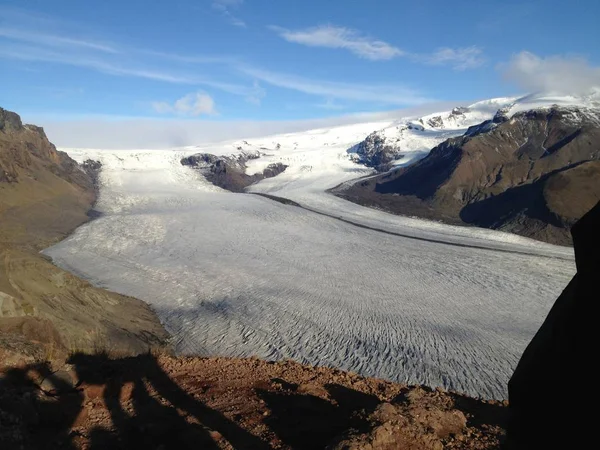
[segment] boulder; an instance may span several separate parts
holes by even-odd
[[[577,273],[555,303],[541,327],[523,354],[509,383],[509,402],[510,418],[507,434],[507,449],[566,448],[590,448],[587,442],[594,434],[595,416],[593,408],[598,397],[594,388],[595,372],[595,358],[598,348],[598,340],[595,321],[599,294],[597,277],[600,272],[600,202],[595,207],[580,219],[572,228],[577,268]],[[580,389],[565,389],[574,385],[580,383]]]

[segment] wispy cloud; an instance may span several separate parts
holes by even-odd
[[[476,46],[469,46],[471,47],[455,48],[445,47],[440,49],[429,55],[414,55],[415,58],[431,65],[450,65],[454,70],[463,71],[469,69],[474,69],[482,66],[485,64],[486,60],[483,55],[483,50]]]
[[[253,87],[253,92],[246,96],[246,101],[259,107],[262,101],[262,100],[266,95],[266,90],[262,88],[257,80],[254,80]]]
[[[345,106],[337,103],[332,98],[328,98],[323,102],[315,105],[317,108],[329,110],[342,110],[346,108]]]
[[[232,25],[244,28],[248,25],[241,19],[232,13],[231,11],[239,8],[243,4],[244,0],[213,0],[212,7],[223,15]]]
[[[187,64],[228,64],[233,65],[238,63],[240,57],[225,55],[186,55],[170,52],[166,52],[140,48],[133,48],[129,50],[133,53],[146,56],[159,58],[165,60]]]
[[[109,45],[92,41],[41,33],[37,32],[26,31],[10,28],[0,27],[0,37],[6,38],[17,41],[25,42],[47,46],[57,46],[76,47],[104,52],[107,53],[118,53],[118,50]]]
[[[386,42],[363,35],[356,30],[348,28],[331,25],[322,25],[320,26],[297,30],[290,30],[276,26],[270,26],[269,28],[277,33],[287,41],[313,47],[321,47],[347,50],[362,58],[373,60],[389,60],[405,54],[402,50]]]
[[[401,49],[389,43],[363,35],[359,31],[344,27],[331,25],[324,25],[298,30],[291,30],[273,25],[268,28],[276,33],[286,41],[312,47],[320,47],[346,50],[361,58],[374,61],[389,60],[399,57],[406,57],[413,61],[433,65],[445,65],[450,66],[459,71],[481,67],[485,62],[482,49],[476,46],[458,48],[444,47],[432,53],[412,53]]]
[[[509,62],[498,66],[506,79],[515,83],[521,88],[530,92],[543,92],[559,94],[586,94],[595,89],[600,89],[600,67],[592,66],[585,58],[574,56],[567,56],[557,55],[545,57],[541,57],[530,52],[523,51],[514,55]]]
[[[36,46],[17,44],[10,41],[9,45],[3,45],[0,41],[0,58],[11,59],[25,61],[52,63],[84,68],[114,76],[132,77],[176,84],[199,85],[214,88],[231,94],[249,98],[264,98],[264,90],[256,85],[248,86],[240,84],[222,82],[195,74],[178,71],[160,70],[145,67],[131,63],[131,55],[116,48],[114,54],[106,55],[103,51],[87,53],[65,51],[65,46],[70,46],[63,41],[50,39],[51,46]],[[191,63],[194,58],[200,59],[202,57],[188,57]],[[158,53],[156,57],[162,57]]]
[[[164,102],[153,102],[152,106],[155,111],[162,114],[173,114],[196,117],[202,115],[213,115],[217,114],[213,98],[205,92],[198,92],[188,94],[172,103]]]
[[[351,100],[363,102],[371,102],[392,105],[414,105],[432,101],[413,89],[395,85],[346,83],[309,79],[290,74],[274,72],[252,67],[241,67],[239,70],[248,75],[266,83],[279,87],[328,98]]]

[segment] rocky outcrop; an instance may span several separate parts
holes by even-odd
[[[246,164],[248,160],[260,158],[261,153],[249,153],[243,152],[238,155],[226,157],[204,153],[192,155],[181,160],[182,165],[189,166],[199,170],[206,179],[217,186],[232,192],[244,192],[245,188],[263,179],[274,177],[285,171],[287,166],[281,163],[270,164],[261,172],[249,176],[246,172]]]
[[[508,449],[514,450],[540,448],[590,448],[594,446],[590,441],[597,422],[589,407],[595,404],[598,397],[595,391],[595,358],[598,341],[596,327],[598,292],[597,276],[600,271],[600,202],[573,226],[572,232],[576,259],[577,273],[555,303],[541,327],[523,354],[509,383],[510,421],[508,431]],[[558,389],[573,385],[578,382],[587,389],[585,393],[564,392],[558,393]]]
[[[0,131],[7,133],[13,131],[13,132],[22,130],[23,126],[21,119],[19,115],[11,111],[0,108]]]
[[[65,153],[57,150],[47,138],[43,128],[32,125],[23,125],[18,115],[0,108],[0,337],[0,365],[5,362],[28,361],[49,351],[56,355],[75,349],[89,349],[95,346],[119,348],[145,352],[150,346],[160,344],[166,337],[166,333],[149,307],[140,301],[98,289],[51,264],[39,251],[65,237],[78,226],[89,220],[88,213],[96,198],[96,177],[100,166],[90,161],[81,167]]]
[[[100,174],[102,167],[102,162],[89,159],[81,163],[81,167],[91,180],[97,192],[99,190],[100,178]]]
[[[567,245],[571,243],[569,227],[600,199],[600,124],[600,110],[571,107],[551,107],[514,114],[509,120],[501,110],[492,120],[471,128],[462,136],[447,140],[432,150],[427,157],[408,167],[358,183],[339,194],[348,199],[367,205],[381,207],[395,213],[415,215],[456,224],[469,224],[508,231],[553,243]]]
[[[399,150],[396,146],[392,145],[382,136],[377,132],[373,132],[362,141],[351,149],[351,153],[358,155],[358,162],[367,166],[374,168],[378,171],[383,172],[389,169],[391,162],[403,158],[398,155]]]
[[[23,125],[19,116],[15,113],[0,108],[0,182],[17,183],[26,178],[35,178],[43,172],[48,171],[69,183],[80,188],[81,192],[94,196],[94,190],[89,178],[82,172],[77,163],[65,153],[57,150],[55,146],[48,140],[43,128],[33,125]]]

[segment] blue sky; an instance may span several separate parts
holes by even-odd
[[[464,0],[423,2],[320,0],[175,0],[160,3],[140,0],[98,1],[0,0],[0,105],[28,116],[65,120],[143,118],[209,121],[294,121],[412,107],[432,102],[465,101],[542,90],[564,91],[588,89],[600,80],[597,19],[600,15],[600,1],[530,1]]]

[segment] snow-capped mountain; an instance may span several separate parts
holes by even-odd
[[[571,245],[570,227],[596,204],[600,196],[600,109],[580,106],[559,106],[553,105],[515,113],[509,118],[509,108],[500,111],[490,120],[469,128],[464,135],[447,140],[432,150],[426,157],[412,165],[374,177],[337,192],[345,198],[401,214],[411,214],[452,223],[472,224],[509,231],[560,245]]]
[[[447,139],[463,135],[471,128],[484,124],[488,129],[517,113],[526,110],[548,107],[552,105],[591,107],[600,105],[600,96],[592,95],[587,98],[567,96],[529,95],[524,97],[500,98],[481,101],[467,106],[458,106],[449,111],[430,114],[426,116],[400,119],[382,129],[375,130],[359,143],[352,147],[349,151],[357,162],[384,172],[394,166],[410,164],[427,155],[431,149]]]

